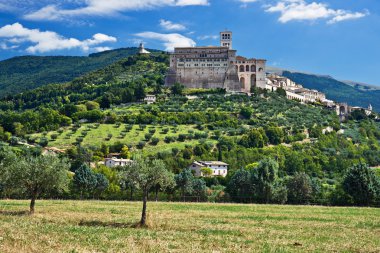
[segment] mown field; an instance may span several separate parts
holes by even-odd
[[[134,224],[139,220],[141,203],[137,202],[62,201],[38,201],[35,216],[28,216],[22,213],[28,209],[28,201],[5,201],[0,201],[0,252],[380,252],[380,209],[364,208],[344,208],[297,206],[219,204],[203,203],[199,204],[167,203],[148,203],[150,228],[135,228]]]

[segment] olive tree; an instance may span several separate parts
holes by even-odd
[[[30,206],[30,214],[33,214],[35,210],[35,203],[37,198],[52,191],[61,191],[67,189],[69,178],[69,173],[70,163],[65,159],[61,159],[53,155],[47,155],[45,156],[26,156],[18,157],[11,162],[8,162],[3,168],[3,179],[7,188],[27,195],[31,199]]]
[[[164,163],[162,160],[156,160],[158,159],[151,160],[137,156],[136,156],[130,164],[123,169],[122,176],[124,178],[128,178],[136,183],[141,190],[143,194],[143,205],[141,218],[140,222],[140,226],[146,226],[147,208],[148,195],[149,191],[159,184],[160,185],[165,185],[173,181],[174,175],[168,172]]]
[[[183,198],[184,198],[186,194],[192,194],[193,192],[193,186],[194,176],[189,168],[186,168],[180,173],[175,176],[175,179],[177,187],[181,190],[181,194]]]
[[[374,171],[364,164],[359,164],[350,168],[346,173],[343,179],[342,185],[345,192],[351,196],[355,202],[355,204],[359,205],[368,206],[377,200],[380,196],[380,179],[376,175]]]
[[[97,182],[97,177],[96,175],[87,164],[83,163],[75,172],[75,174],[73,178],[73,185],[80,193],[80,199],[83,199],[83,197],[91,192],[96,188]]]

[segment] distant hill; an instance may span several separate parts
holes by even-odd
[[[368,107],[370,103],[376,111],[380,111],[380,87],[375,86],[356,82],[348,81],[341,81],[337,80],[330,76],[326,75],[319,75],[308,73],[304,73],[293,71],[284,70],[279,68],[269,67],[268,71],[282,75],[302,85],[306,88],[319,90],[325,93],[329,99],[339,102],[346,102],[351,105],[354,106]]]
[[[81,57],[73,56],[48,56],[44,57],[38,56],[26,56],[16,57],[2,61],[0,61],[0,98],[8,94],[14,94],[33,89],[47,84],[56,83],[65,83],[95,70],[101,69],[138,52],[138,48],[132,47],[134,48],[124,48],[96,53]]]

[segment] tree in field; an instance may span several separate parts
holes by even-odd
[[[195,178],[192,183],[193,192],[195,196],[200,197],[198,198],[205,196],[207,188],[206,183],[202,178]]]
[[[380,179],[376,175],[374,171],[364,164],[359,164],[350,168],[346,173],[343,179],[343,183],[342,184],[344,191],[352,197],[356,205],[360,205],[367,206],[371,204],[380,198]]]
[[[29,196],[31,200],[30,205],[30,214],[33,214],[35,210],[35,203],[37,198],[42,195],[54,191],[59,191],[67,189],[69,178],[69,170],[70,166],[68,161],[64,159],[62,160],[53,155],[47,155],[45,156],[41,156],[35,157],[31,156],[17,157],[17,160],[13,155],[13,162],[7,162],[3,172],[3,177],[6,187],[12,190],[20,192]]]
[[[158,200],[158,193],[161,191],[169,192],[173,190],[174,189],[176,185],[173,173],[167,170],[165,172],[167,175],[162,176],[162,177],[159,183],[154,186],[155,198],[156,203]]]
[[[140,222],[140,226],[146,226],[147,210],[148,193],[158,184],[164,185],[173,180],[173,174],[168,172],[164,163],[162,160],[151,160],[137,156],[136,155],[133,162],[126,167],[123,172],[123,178],[129,178],[137,183],[137,186],[141,189],[143,196],[143,205],[141,218]]]
[[[279,167],[278,163],[274,160],[269,158],[264,158],[266,159],[261,160],[257,168],[252,170],[252,181],[254,185],[255,192],[255,196],[258,201],[262,203],[270,203],[273,199],[274,194],[279,189],[275,189],[282,186],[278,182],[278,171]]]
[[[187,168],[188,169],[185,169],[180,173],[175,176],[175,179],[177,187],[181,190],[181,194],[183,198],[187,194],[192,194],[193,192],[193,186],[194,176],[191,170]]]
[[[297,204],[301,204],[308,203],[312,197],[313,189],[312,181],[308,175],[304,173],[296,173],[294,176],[289,179],[287,183],[288,193],[288,200],[290,203]]]
[[[95,194],[96,192],[97,197],[98,197],[110,186],[109,181],[106,177],[106,176],[100,173],[96,173],[95,176],[96,183],[94,189]]]
[[[73,180],[73,184],[76,189],[80,192],[80,198],[83,199],[83,195],[91,193],[96,187],[97,183],[97,178],[95,174],[89,167],[87,164],[82,164],[75,172],[75,174]]]
[[[230,195],[232,199],[233,200],[239,202],[246,202],[243,200],[247,200],[252,197],[253,193],[253,186],[251,177],[251,173],[249,171],[242,169],[239,170],[235,172],[235,173],[230,180],[228,184],[226,189],[227,191]]]
[[[122,172],[122,175],[120,176],[121,184],[122,188],[126,191],[129,191],[129,200],[133,200],[134,193],[139,189],[138,187],[138,183],[135,178],[127,177],[124,176]],[[120,168],[121,171],[124,168]]]

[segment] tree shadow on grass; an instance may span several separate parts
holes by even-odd
[[[78,225],[80,226],[95,227],[100,227],[119,228],[145,228],[141,226],[140,223],[132,222],[123,223],[117,222],[112,222],[94,221],[87,221],[81,220]]]
[[[30,212],[28,211],[12,211],[0,210],[0,215],[7,216],[29,216],[30,214]]]

